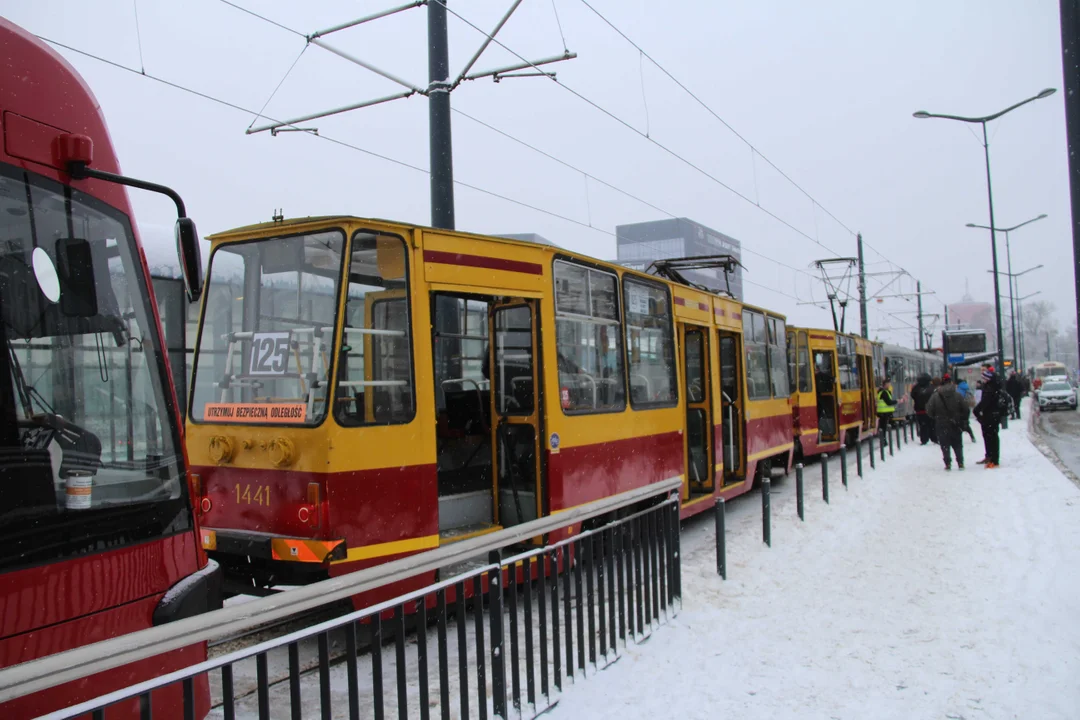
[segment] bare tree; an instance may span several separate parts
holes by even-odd
[[[1044,338],[1045,331],[1056,331],[1053,320],[1056,310],[1054,303],[1047,301],[1033,301],[1023,306],[1022,315],[1025,334],[1025,340],[1033,340],[1037,342],[1039,338]]]

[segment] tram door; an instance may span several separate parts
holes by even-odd
[[[537,316],[538,308],[535,300],[513,299],[493,304],[490,313],[490,372],[492,411],[492,444],[494,475],[495,523],[506,527],[535,519],[542,515],[545,500],[539,446],[541,434],[539,393]]]
[[[739,482],[745,474],[745,463],[743,434],[744,422],[744,405],[741,379],[742,375],[740,365],[742,356],[741,339],[737,333],[718,331],[720,367],[721,416],[722,435],[721,445],[724,470],[723,485]]]
[[[863,355],[857,355],[860,371],[862,376],[861,389],[862,413],[862,430],[869,431],[873,427],[876,410],[876,396],[871,356]]]
[[[836,385],[837,372],[836,355],[833,351],[814,350],[813,354],[819,435],[819,442],[832,442],[838,440],[838,389]]]
[[[684,350],[684,371],[686,402],[685,463],[690,495],[695,495],[712,493],[714,489],[714,434],[710,393],[710,382],[708,337],[704,328],[690,325],[681,325],[682,343]]]

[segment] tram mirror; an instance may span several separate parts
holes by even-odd
[[[96,288],[93,253],[91,245],[87,240],[78,238],[60,238],[56,245],[57,269],[60,285],[59,303],[61,312],[68,317],[95,317],[98,313],[98,301]]]
[[[179,217],[176,223],[175,231],[177,250],[186,291],[189,302],[196,302],[201,296],[203,288],[203,269],[201,257],[201,250],[195,224],[189,217]]]

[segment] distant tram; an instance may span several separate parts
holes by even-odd
[[[914,414],[911,392],[921,374],[926,374],[932,377],[939,377],[945,372],[945,365],[942,356],[936,352],[916,350],[893,345],[885,344],[883,348],[886,375],[892,383],[894,396],[898,404],[893,414],[893,420],[905,420]]]
[[[188,455],[200,478],[203,548],[224,566],[233,591],[254,593],[333,576],[564,510],[620,492],[680,476],[683,518],[709,508],[714,497],[744,494],[761,474],[790,469],[794,444],[784,316],[715,294],[545,245],[352,217],[327,217],[264,223],[215,235],[195,354],[187,428]]]
[[[842,445],[850,447],[876,432],[876,385],[880,378],[875,372],[874,351],[881,346],[860,337],[831,330],[798,328],[789,328],[787,342],[791,370],[793,426],[796,457],[808,457],[827,452],[837,452]]]

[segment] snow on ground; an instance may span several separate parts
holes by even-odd
[[[716,576],[711,523],[698,522],[683,531],[683,610],[676,619],[594,678],[568,689],[550,717],[562,719],[662,717],[679,718],[1063,718],[1080,716],[1080,572],[1080,491],[1031,444],[1025,419],[1002,432],[1002,467],[991,471],[975,464],[983,447],[966,442],[968,470],[945,473],[938,446],[909,446],[858,480],[852,458],[850,492],[841,487],[837,462],[830,469],[831,506],[821,502],[819,466],[806,468],[807,521],[800,524],[795,513],[794,476],[774,482],[772,550],[762,544],[757,498],[745,498],[728,507],[728,581]]]

